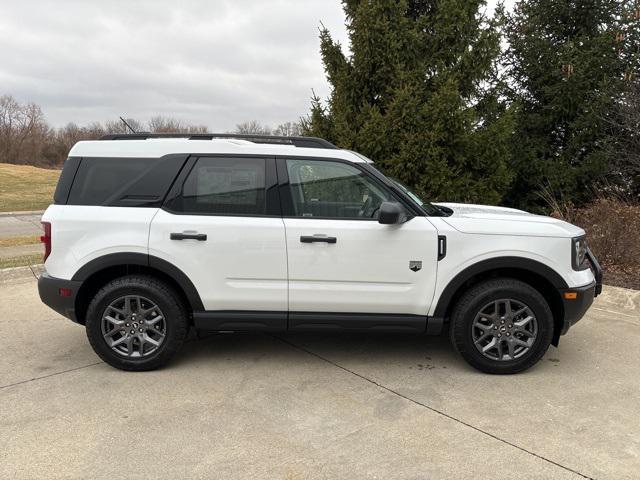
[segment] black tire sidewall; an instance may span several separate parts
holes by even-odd
[[[454,312],[452,320],[452,340],[456,348],[471,365],[478,369],[487,373],[505,374],[516,373],[527,369],[539,361],[550,345],[553,335],[553,316],[548,304],[542,295],[532,287],[522,282],[514,280],[498,280],[490,281],[471,290],[464,295]],[[523,303],[533,311],[538,324],[538,333],[533,345],[527,353],[517,359],[506,361],[497,361],[486,357],[478,350],[474,344],[472,333],[473,322],[480,309],[492,301],[509,298]]]
[[[112,281],[99,290],[90,303],[86,317],[86,329],[88,338],[94,350],[103,361],[117,368],[127,370],[149,370],[157,368],[163,365],[175,354],[182,344],[186,335],[187,328],[185,311],[178,297],[170,288],[154,279],[145,277],[123,277]],[[104,340],[101,329],[102,316],[106,308],[115,300],[126,295],[139,295],[156,303],[164,316],[166,329],[164,341],[154,353],[148,356],[137,359],[127,358],[113,351]]]

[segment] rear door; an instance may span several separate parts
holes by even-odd
[[[149,253],[174,265],[185,273],[194,284],[211,319],[211,328],[226,329],[224,319],[240,319],[250,323],[255,322],[246,312],[278,312],[278,315],[264,315],[265,327],[285,328],[286,322],[287,298],[287,265],[284,226],[281,218],[274,159],[267,157],[238,157],[226,155],[191,158],[176,181],[164,206],[154,218],[150,228]]]
[[[332,159],[278,158],[278,173],[282,186],[281,193],[288,251],[290,329],[306,329],[331,327],[388,328],[423,330],[426,325],[426,317],[435,288],[437,257],[437,231],[425,216],[415,216],[405,223],[394,225],[384,225],[377,222],[377,213],[382,202],[399,200],[384,184],[353,163]]]

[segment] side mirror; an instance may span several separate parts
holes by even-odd
[[[379,210],[378,221],[381,224],[397,224],[406,221],[406,216],[403,208],[399,203],[395,202],[383,202],[381,205]]]

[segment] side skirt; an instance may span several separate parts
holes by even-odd
[[[248,311],[200,311],[193,314],[194,323],[195,327],[202,330],[217,331],[242,331],[297,332],[319,331],[382,332],[407,333],[435,335],[441,333],[443,322],[442,318],[403,314],[345,313],[301,312]]]

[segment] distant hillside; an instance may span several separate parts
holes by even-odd
[[[0,212],[32,210],[42,210],[52,203],[53,194],[61,170],[52,170],[23,165],[0,163]]]

